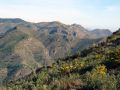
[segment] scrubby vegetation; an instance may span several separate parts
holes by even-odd
[[[108,38],[106,42],[101,42],[101,43],[97,45],[93,45],[93,46],[83,51],[80,55],[76,55],[71,57],[67,57],[66,59],[61,59],[59,60],[51,66],[38,69],[32,73],[30,75],[16,81],[12,81],[7,85],[7,89],[10,90],[73,90],[71,89],[76,90],[120,90],[120,34],[118,33],[114,33],[114,35]]]

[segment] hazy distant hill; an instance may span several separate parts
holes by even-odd
[[[80,25],[75,24],[71,25],[66,25],[56,21],[52,22],[31,23],[20,19],[0,19],[0,74],[0,79],[1,79],[5,82],[10,80],[12,79],[16,79],[22,77],[32,72],[30,71],[33,69],[35,69],[44,65],[51,65],[54,61],[54,59],[61,58],[62,58],[68,55],[69,54],[73,54],[79,50],[82,50],[90,45],[91,45],[100,41],[101,39],[102,41],[102,37],[106,37],[112,34],[111,33],[111,32],[107,30],[89,31]],[[108,32],[110,33],[105,33]]]
[[[105,36],[107,35],[112,35],[111,31],[108,29],[96,29],[92,31],[91,31],[93,35],[97,38],[107,37]]]

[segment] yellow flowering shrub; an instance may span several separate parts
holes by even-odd
[[[107,70],[105,65],[101,65],[97,67],[96,68],[96,73],[102,75],[106,75]]]
[[[95,79],[97,78],[102,79],[106,78],[107,73],[107,69],[105,65],[100,65],[98,66],[90,72],[89,77]]]
[[[87,86],[85,87],[90,87],[91,88],[92,86],[92,90],[118,90],[116,89],[117,83],[114,75],[111,75],[107,74],[107,69],[105,65],[100,65],[98,66],[90,72],[86,73],[86,81],[84,81],[88,83],[86,84]]]
[[[69,72],[73,70],[82,68],[84,65],[84,63],[82,62],[77,61],[70,63],[66,63],[61,66],[60,69],[61,71],[65,72]]]

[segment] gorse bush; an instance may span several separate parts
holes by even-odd
[[[113,76],[108,74],[107,71],[106,66],[102,65],[101,65],[99,66],[98,66],[90,72],[89,71],[86,75],[86,80],[85,78],[86,81],[84,82],[87,82],[86,86],[87,88],[91,88],[95,90],[117,90],[117,81],[116,83],[117,79],[116,81],[114,74]]]

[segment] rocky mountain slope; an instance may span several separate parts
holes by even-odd
[[[80,25],[75,24],[71,25],[66,25],[59,22],[53,21],[55,22],[49,22],[33,23],[27,22],[23,20],[19,19],[15,18],[17,19],[0,19],[0,74],[0,79],[1,83],[5,83],[10,81],[11,80],[15,79],[15,80],[31,73],[33,69],[35,69],[44,65],[51,66],[51,65],[55,60],[56,59],[65,57],[69,55],[70,54],[75,54],[78,50],[82,50],[87,47],[88,47],[94,43],[96,43],[102,40],[103,34],[100,34],[98,38],[97,35],[99,33],[89,31]],[[107,36],[111,35],[111,33],[106,33],[106,37]],[[103,31],[102,31],[103,33],[105,32]],[[104,36],[105,38],[105,33]]]
[[[110,36],[106,39],[107,40],[92,46],[87,49],[84,50],[79,54],[69,57],[60,60],[55,63],[50,67],[45,67],[41,68],[30,74],[30,75],[16,81],[14,81],[8,84],[7,88],[8,90],[15,89],[36,90],[72,90],[70,89],[79,90],[120,90],[120,28],[119,30],[113,33],[114,34]]]

